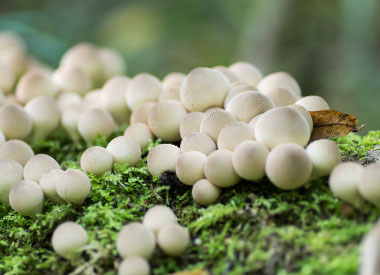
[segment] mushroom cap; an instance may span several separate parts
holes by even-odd
[[[60,167],[57,161],[53,158],[48,155],[44,154],[38,154],[34,156],[33,156],[26,164],[24,168],[24,179],[26,180],[30,180],[38,183],[42,175],[46,172],[51,169],[60,169]]]
[[[91,142],[95,141],[98,136],[100,135],[108,137],[110,136],[115,128],[115,123],[111,115],[105,110],[98,108],[94,108],[83,111],[79,118],[77,127],[80,134],[87,142]]]
[[[310,134],[313,130],[313,121],[311,116],[309,112],[306,108],[300,105],[299,105],[296,104],[287,106],[299,112],[306,120],[310,129]]]
[[[380,270],[380,252],[378,248],[378,244],[380,241],[380,236],[379,231],[380,223],[378,219],[372,228],[364,237],[361,242],[360,247],[360,268],[358,274],[362,275],[366,275],[379,274]]]
[[[167,74],[162,81],[163,88],[165,89],[169,89],[173,87],[180,87],[185,79],[186,77],[186,75],[182,73],[178,72],[173,72],[168,74]]]
[[[73,222],[69,221],[60,224],[54,231],[52,236],[52,240],[51,240],[54,251],[63,257],[67,259],[71,259],[75,258],[80,255],[81,250],[87,243],[88,237],[85,229],[80,225]]]
[[[31,133],[32,129],[32,120],[28,114],[21,106],[14,104],[8,104],[1,107],[0,110],[0,129],[5,136],[7,140],[12,139],[23,139],[27,137]]]
[[[207,179],[213,184],[221,188],[233,186],[239,182],[239,178],[234,170],[232,162],[232,152],[222,149],[213,152],[208,156],[206,162],[204,166],[204,173]]]
[[[230,71],[236,75],[240,81],[246,83],[250,85],[256,86],[263,76],[259,69],[253,65],[247,62],[236,62],[229,67]]]
[[[300,97],[302,95],[300,87],[296,80],[289,73],[283,72],[276,72],[265,76],[258,84],[257,89],[262,92],[266,92],[280,87],[286,88],[293,92],[296,96]]]
[[[106,148],[107,151],[112,155],[114,163],[125,164],[132,166],[138,163],[141,159],[141,148],[137,140],[132,137],[128,136],[119,136],[110,141]]]
[[[56,190],[58,195],[64,200],[71,203],[78,205],[82,204],[90,192],[91,188],[91,184],[90,180],[86,174],[81,171],[74,169],[67,169],[62,175],[58,175],[56,179]]]
[[[56,84],[58,88],[62,91],[71,91],[80,95],[84,95],[91,89],[92,85],[91,79],[82,69],[78,67],[66,66],[61,66],[52,74],[52,78]]]
[[[1,74],[0,83],[0,90],[4,91],[4,93],[10,93],[12,90],[16,81],[15,76],[13,72],[9,67],[4,64],[0,64],[0,76]]]
[[[254,136],[254,139],[256,139],[255,130],[256,125],[258,120],[263,114],[261,114],[256,116],[249,122],[249,126],[253,129]]]
[[[216,66],[212,68],[220,72],[228,79],[231,84],[239,81],[239,77],[228,68],[225,66]]]
[[[6,139],[2,131],[0,129],[0,148],[6,141]]]
[[[312,142],[307,146],[306,151],[310,158],[313,164],[313,170],[311,178],[314,179],[325,176],[329,175],[333,168],[341,162],[341,154],[339,148],[336,143],[330,140],[326,139],[321,139]]]
[[[288,190],[296,189],[304,185],[310,178],[312,171],[312,163],[304,148],[297,144],[288,143],[277,146],[268,154],[265,165],[265,172],[270,181],[277,187],[281,189]]]
[[[175,171],[176,167],[176,163],[181,153],[179,148],[177,146],[170,144],[161,144],[152,148],[149,152],[147,158],[147,167],[150,173],[154,176],[160,176],[163,172],[168,171]]]
[[[179,129],[181,120],[185,117],[187,113],[185,109],[179,101],[169,100],[170,101],[165,101],[155,104],[151,109],[148,116],[148,123],[150,128],[154,135],[162,139],[162,140],[172,142],[181,140]]]
[[[264,91],[263,94],[264,94],[271,98],[273,102],[276,107],[286,106],[294,104],[299,98],[296,94],[287,88],[282,87],[278,87],[270,90]]]
[[[17,32],[9,31],[1,31],[0,34],[0,50],[6,50],[4,49],[14,48],[20,51],[24,51],[26,48],[26,46],[21,36],[16,33]]]
[[[8,49],[1,50],[0,57],[0,63],[5,65],[11,69],[16,78],[18,78],[24,74],[27,70],[29,65],[29,59],[26,53],[15,48],[6,48]]]
[[[357,207],[363,204],[363,199],[360,194],[359,190],[363,174],[364,168],[359,164],[352,162],[346,162],[338,165],[334,168],[330,175],[329,180],[329,185],[332,192],[338,197],[345,201],[349,202]]]
[[[200,132],[203,133],[207,134],[209,136],[216,142],[218,138],[220,132],[223,128],[226,125],[231,122],[232,122],[236,121],[235,117],[230,113],[226,111],[222,110],[213,110],[206,114],[205,115],[201,123],[200,128]]]
[[[258,120],[255,126],[255,134],[256,140],[265,144],[270,149],[271,149],[278,145],[286,143],[295,143],[305,147],[310,139],[310,129],[304,117],[300,113],[293,109],[288,107],[277,107],[277,108],[270,110],[262,115]]]
[[[143,225],[151,230],[154,234],[158,234],[159,230],[168,225],[175,224],[177,224],[177,218],[173,211],[168,207],[163,205],[155,205],[146,212],[143,219]]]
[[[132,256],[122,261],[118,269],[118,275],[147,275],[151,274],[150,270],[150,266],[148,262],[145,258],[136,256]]]
[[[328,110],[330,109],[329,105],[327,103],[322,97],[318,96],[307,96],[302,98],[301,98],[294,104],[300,105],[304,107],[309,111],[313,111]]]
[[[215,106],[222,106],[226,95],[230,87],[230,83],[228,79],[220,72],[214,69],[206,68],[195,68],[188,74],[181,87],[181,100],[185,107],[192,112],[197,111],[203,112],[208,108]]]
[[[65,111],[70,105],[81,105],[82,103],[82,99],[80,95],[74,92],[63,92],[58,96],[57,101],[58,107],[61,113]]]
[[[98,50],[98,56],[102,64],[103,71],[105,78],[105,79],[109,79],[115,76],[120,75],[125,75],[127,71],[127,65],[122,55],[121,55],[116,51],[110,48],[101,48],[99,49]]]
[[[85,172],[88,172],[93,174],[99,176],[103,174],[112,170],[113,162],[113,157],[111,153],[104,148],[99,146],[93,146],[89,148],[82,154],[80,162],[82,170]]]
[[[58,194],[56,190],[56,179],[63,174],[64,174],[64,171],[60,169],[50,169],[40,176],[39,184],[43,191],[46,196],[54,202],[57,203],[61,204],[65,202]]]
[[[208,155],[216,150],[217,148],[215,143],[207,134],[198,132],[191,132],[191,133],[184,137],[182,141],[181,142],[180,147],[181,153],[184,153],[192,151],[197,151],[202,153],[206,155]]]
[[[248,125],[249,124],[243,122],[235,121],[236,122],[231,122],[225,126],[223,128],[220,133],[218,137],[217,144],[218,149],[224,149],[232,151],[240,144],[245,141],[254,139],[254,132],[253,128]]]
[[[149,143],[149,142],[154,140],[154,137],[150,129],[146,124],[142,123],[134,123],[127,127],[124,133],[124,136],[129,136],[135,139],[139,144],[141,148],[142,148],[146,147]]]
[[[176,175],[180,181],[187,185],[193,185],[199,180],[204,178],[204,165],[207,159],[206,155],[200,152],[195,151],[191,151],[182,154],[178,159],[176,165]]]
[[[148,228],[142,224],[137,222],[132,222],[123,227],[120,231],[117,238],[116,245],[117,250],[121,257],[126,258],[133,256],[139,256],[149,260],[155,249],[156,244],[155,237],[154,233]]]
[[[148,117],[151,109],[155,106],[155,102],[147,102],[138,106],[132,111],[130,119],[130,124],[137,123],[143,123],[147,125],[148,125]]]
[[[168,225],[162,228],[159,232],[157,236],[157,242],[162,251],[166,254],[172,256],[180,256],[186,249],[189,245],[190,239],[189,233],[187,229],[177,224],[171,224],[173,225]]]
[[[103,106],[101,96],[101,91],[100,89],[96,89],[86,93],[86,94],[83,99],[83,103],[82,104],[84,109],[98,108],[102,108],[103,110]]]
[[[22,180],[13,185],[10,191],[9,196],[9,202],[12,209],[19,213],[23,215],[30,216],[34,216],[37,214],[42,212],[43,204],[43,192],[41,188],[38,184],[33,181],[27,180]]]
[[[162,85],[159,79],[152,75],[147,73],[140,73],[130,80],[125,96],[126,102],[130,110],[134,110],[138,106],[146,102],[156,102],[158,99],[162,91]]]
[[[256,91],[256,89],[252,86],[244,83],[240,83],[237,85],[231,86],[231,87],[225,98],[224,103],[224,109],[226,109],[228,104],[231,100],[232,98],[241,93],[247,91]]]
[[[359,182],[358,186],[359,192],[366,200],[372,203],[378,207],[380,207],[380,163],[374,163],[365,167],[363,172],[361,173],[361,177],[359,178]]]
[[[73,104],[69,106],[62,112],[61,117],[61,123],[63,127],[68,134],[71,139],[75,142],[79,140],[80,138],[79,132],[78,129],[78,122],[81,115],[83,111],[83,107],[79,104]]]
[[[0,202],[4,203],[5,205],[9,206],[9,194],[11,189],[15,184],[23,179],[23,167],[17,162],[13,160],[2,159],[1,161],[0,159]]]
[[[194,184],[192,190],[192,196],[193,198],[198,204],[206,206],[214,203],[219,197],[221,193],[221,189],[218,187],[214,185],[209,181],[206,179],[201,179]]]
[[[253,181],[257,181],[261,179],[265,176],[265,163],[269,152],[265,145],[256,141],[250,140],[242,143],[236,147],[233,153],[232,160],[233,167],[238,176],[246,180]]]
[[[34,156],[34,153],[32,149],[28,144],[23,141],[19,140],[9,140],[3,144],[0,148],[0,159],[6,159],[13,160],[17,162],[22,166],[26,166],[25,165],[28,161],[30,159]]]
[[[187,113],[180,123],[180,135],[182,139],[192,132],[199,132],[200,130],[200,125],[204,117],[204,113],[200,112],[190,112],[192,113]]]

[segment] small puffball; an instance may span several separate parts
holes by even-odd
[[[219,197],[221,193],[221,189],[218,187],[214,185],[209,181],[206,179],[201,179],[194,184],[192,190],[192,196],[193,198],[198,204],[206,206],[214,203]]]
[[[360,194],[359,187],[360,186],[364,168],[359,164],[352,162],[347,162],[337,165],[333,170],[329,178],[329,185],[332,192],[338,197],[343,200],[352,204],[357,207],[363,204],[363,199]]]
[[[216,142],[218,138],[220,132],[223,128],[226,125],[231,122],[232,122],[236,121],[235,117],[230,113],[226,111],[222,110],[213,110],[206,114],[205,115],[201,123],[200,128],[200,132],[203,133],[207,134],[209,136]]]
[[[15,184],[23,179],[23,167],[17,162],[13,160],[9,160],[4,159],[0,160],[0,202],[4,203],[5,205],[9,206],[9,194],[11,189]]]
[[[148,125],[148,116],[151,110],[155,104],[154,102],[147,102],[138,106],[132,111],[130,119],[130,124],[137,123],[143,123],[147,125]]]
[[[368,201],[372,203],[378,207],[380,207],[380,163],[373,163],[364,168],[364,171],[363,171],[359,180],[359,184],[358,187],[360,195],[361,195]]]
[[[137,140],[132,137],[128,136],[119,136],[110,141],[105,149],[112,155],[114,163],[122,164],[126,164],[132,166],[138,163],[141,159],[141,148]]]
[[[5,136],[7,140],[12,139],[23,139],[27,137],[31,133],[32,129],[32,120],[28,114],[21,106],[14,104],[9,104],[0,108],[0,129]]]
[[[287,107],[278,107],[268,111],[260,117],[255,126],[255,134],[256,140],[265,144],[270,149],[271,149],[278,145],[285,143],[295,143],[305,147],[310,139],[310,130],[306,121],[302,115],[294,109]]]
[[[80,162],[82,170],[85,172],[88,172],[98,176],[103,175],[103,174],[112,170],[113,162],[113,158],[111,153],[104,148],[99,146],[94,146],[89,148],[82,154]]]
[[[80,95],[74,92],[63,92],[58,96],[57,101],[58,107],[61,113],[65,111],[71,105],[81,105],[82,103],[82,99]]]
[[[157,241],[158,245],[163,252],[168,255],[173,256],[179,256],[185,251],[188,246],[190,242],[190,238],[189,233],[187,229],[177,224],[172,224],[174,225],[169,225],[162,228],[159,232],[157,237]]]
[[[299,85],[295,79],[288,73],[284,72],[276,72],[266,76],[258,83],[257,88],[259,91],[263,92],[267,92],[274,89],[281,87],[286,88],[293,92],[297,97],[301,97],[301,90]]]
[[[13,94],[8,94],[5,99],[4,105],[14,104],[17,105],[22,106],[22,104],[20,104],[20,101],[19,103],[15,95]]]
[[[36,183],[32,181],[26,180],[22,180],[13,185],[10,191],[9,196],[9,201],[11,208],[20,214],[33,217],[37,214],[42,212],[43,204],[43,200],[44,196],[41,187]]]
[[[295,93],[286,88],[282,87],[278,87],[264,92],[262,93],[264,94],[271,98],[273,102],[276,107],[286,106],[294,104],[298,99],[298,98],[295,94]]]
[[[20,77],[27,71],[29,64],[29,59],[26,53],[17,49],[12,48],[8,48],[8,49],[1,50],[0,55],[0,63],[5,65],[10,68],[13,72],[15,76],[15,78],[19,78]]]
[[[142,123],[134,123],[127,127],[124,133],[124,136],[129,136],[135,139],[139,144],[141,148],[142,148],[146,147],[149,143],[149,142],[154,140],[154,137],[150,129],[146,124]]]
[[[55,96],[58,92],[58,87],[54,82],[51,76],[48,72],[39,69],[35,69],[28,72],[22,76],[17,85],[16,90],[16,96],[19,102],[25,104],[35,97],[42,96]]]
[[[253,65],[247,62],[236,62],[229,67],[230,71],[237,75],[238,79],[242,82],[246,83],[250,85],[256,86],[258,82],[262,79],[263,76],[259,69]]]
[[[162,85],[159,79],[152,75],[147,73],[140,73],[130,80],[126,91],[125,98],[127,104],[130,110],[133,110],[140,105],[146,102],[156,102],[158,99],[162,91]]]
[[[207,159],[206,155],[200,152],[194,151],[184,153],[178,158],[176,166],[176,174],[179,180],[183,183],[187,185],[193,185],[199,180],[204,178],[204,165]]]
[[[164,88],[167,88],[175,86],[181,86],[186,77],[186,75],[182,73],[177,72],[174,72],[167,74],[162,81],[162,84]]]
[[[212,152],[208,157],[204,166],[204,173],[207,179],[212,183],[217,186],[222,188],[227,187],[233,186],[239,182],[239,178],[234,170],[232,162],[232,152],[222,149]]]
[[[80,137],[78,129],[78,122],[81,115],[83,111],[83,107],[79,104],[73,104],[69,106],[64,110],[63,111],[61,115],[61,123],[63,127],[71,139],[71,140],[75,142],[79,141]]]
[[[255,129],[258,119],[263,115],[261,114],[256,116],[249,122],[249,126],[253,129],[254,135],[254,139],[256,139],[255,130]]]
[[[23,51],[25,50],[26,46],[21,36],[16,33],[12,31],[1,31],[0,34],[0,47],[1,51],[11,48],[15,48],[16,50]]]
[[[95,89],[97,90],[93,90],[87,93],[86,94],[83,99],[83,104],[82,104],[84,109],[99,108],[103,108],[103,105],[101,97],[101,90],[99,89]]]
[[[0,90],[0,107],[4,105],[5,103],[6,105],[6,98],[3,92]]]
[[[311,178],[314,179],[325,176],[329,175],[333,168],[341,162],[341,154],[338,147],[336,143],[330,140],[325,139],[321,139],[312,142],[307,146],[306,151],[310,158],[313,164],[313,170]]]
[[[0,148],[6,141],[6,139],[2,131],[0,129]]]
[[[181,87],[181,100],[185,107],[189,110],[193,112],[198,111],[202,112],[211,107],[216,106],[222,106],[226,95],[230,87],[229,80],[220,72],[214,69],[206,68],[195,68],[188,74]]]
[[[253,118],[258,115],[263,113],[275,107],[274,106],[273,101],[267,96],[259,92],[253,91],[245,91],[233,97],[227,106],[226,110],[232,114],[240,121],[248,123]]]
[[[154,176],[160,176],[163,172],[167,171],[171,171],[175,172],[176,166],[177,161],[181,153],[180,149],[176,146],[169,144],[160,144],[151,149],[148,154],[147,159],[147,167],[150,173]]]
[[[234,83],[238,82],[239,80],[238,76],[234,73],[228,68],[224,66],[216,66],[212,68],[220,72],[228,79],[231,84]]]
[[[233,167],[238,176],[246,180],[253,181],[257,181],[261,179],[265,176],[265,165],[266,159],[269,153],[268,149],[261,143],[254,141],[246,141],[237,146],[233,153],[232,160]]]
[[[143,225],[149,229],[155,234],[158,234],[159,230],[160,230],[166,226],[173,224],[177,224],[177,218],[173,211],[168,207],[163,205],[155,205],[146,212],[143,219]]]
[[[228,104],[231,100],[232,98],[241,93],[247,91],[254,91],[256,90],[253,86],[243,83],[231,87],[225,98],[224,103],[224,109],[226,109]]]
[[[123,57],[116,51],[112,49],[108,48],[100,48],[102,49],[98,49],[98,56],[102,64],[103,71],[105,79],[109,79],[115,76],[121,75],[125,75],[127,71],[127,65]]]
[[[180,135],[182,139],[192,132],[199,132],[200,130],[200,125],[204,117],[204,113],[200,112],[190,112],[192,113],[187,113],[180,123]]]
[[[380,252],[378,248],[378,245],[380,241],[380,221],[378,218],[376,222],[367,234],[362,238],[359,249],[360,253],[359,266],[358,275],[371,275],[380,274]]]
[[[161,94],[160,93],[159,102],[160,102],[168,100],[173,100],[180,101],[181,103],[180,94],[180,90],[182,83],[185,79],[186,75],[182,73],[178,73],[174,72],[169,74],[164,78],[162,83],[163,87],[163,90]]]
[[[78,130],[80,134],[85,140],[85,141],[89,143],[95,141],[98,136],[104,136],[109,137],[112,133],[116,126],[114,121],[111,115],[105,110],[98,108],[91,108],[93,109],[85,110],[80,116],[78,122]]]
[[[225,110],[221,107],[217,107],[213,106],[215,107],[211,107],[204,111],[203,113],[206,115],[211,112],[216,111],[223,111]]]
[[[23,141],[19,140],[9,140],[3,144],[0,148],[0,159],[6,159],[13,160],[19,163],[20,165],[25,166],[25,165],[34,155],[34,153],[32,149],[28,144]]]
[[[171,100],[158,103],[153,106],[148,116],[148,123],[150,128],[154,135],[163,140],[166,141],[172,142],[181,140],[179,129],[181,120],[185,117],[187,113],[185,109],[180,102]]]
[[[272,183],[280,189],[289,190],[297,189],[305,184],[310,178],[312,171],[312,163],[304,148],[297,144],[288,143],[277,146],[268,154],[265,165],[265,171],[267,176]]]
[[[60,169],[51,169],[42,174],[40,178],[39,183],[45,195],[54,202],[57,203],[61,204],[65,202],[58,194],[56,190],[56,181],[58,177],[64,174],[64,171]]]
[[[148,262],[145,258],[136,256],[132,256],[122,261],[118,269],[118,275],[147,275],[151,274],[150,267],[149,263]]]
[[[82,204],[90,192],[91,188],[91,184],[90,180],[86,174],[81,171],[74,169],[67,169],[62,175],[58,175],[56,179],[56,190],[58,195],[64,200],[71,203],[78,205]]]
[[[180,86],[175,87],[165,88],[163,90],[159,97],[158,102],[161,102],[169,100],[174,100],[180,102],[181,102],[180,95]]]
[[[192,132],[183,138],[180,145],[181,153],[184,153],[192,151],[197,151],[202,153],[206,155],[208,155],[213,152],[217,149],[215,142],[206,134],[198,132]]]
[[[33,124],[33,128],[32,133],[33,140],[43,140],[53,131],[59,126],[60,118],[60,113],[57,102],[53,97],[47,96],[40,96],[34,98],[27,103],[25,107],[25,110],[29,115],[32,120]]]
[[[129,78],[122,76],[116,76],[107,81],[103,87],[102,90],[100,98],[104,108],[111,114],[118,123],[128,123],[130,116],[130,111],[125,101],[125,93],[129,82]]]
[[[4,91],[6,94],[11,92],[14,86],[15,82],[15,76],[13,72],[9,67],[4,64],[0,64],[0,76],[1,74],[0,83],[0,90]]]
[[[312,118],[310,114],[305,107],[304,107],[300,105],[299,105],[296,104],[287,106],[299,112],[306,120],[310,129],[310,134],[313,130],[313,122]]]
[[[116,243],[116,247],[120,256],[125,259],[132,256],[138,256],[143,257],[148,260],[152,255],[155,249],[156,243],[155,236],[153,232],[148,228],[142,224],[137,222],[132,222],[123,227],[119,233],[117,239]]]
[[[58,254],[67,259],[74,259],[80,255],[82,249],[87,243],[88,237],[85,229],[80,225],[73,222],[64,222],[59,225],[54,231],[52,236],[52,240],[51,240],[54,251]]]
[[[330,109],[329,105],[327,103],[322,97],[318,96],[307,96],[300,99],[294,103],[304,107],[309,111],[313,111],[328,110]]]
[[[224,149],[232,151],[240,144],[245,141],[254,139],[254,130],[247,123],[235,121],[230,123],[223,127],[218,137],[217,144],[218,149]]]
[[[58,87],[62,91],[71,91],[76,93],[80,95],[84,95],[91,89],[92,83],[90,78],[83,70],[78,67],[63,66],[58,68],[53,74],[52,77]]]
[[[24,179],[26,180],[30,180],[38,183],[42,175],[46,172],[51,169],[60,169],[60,167],[57,161],[53,158],[48,155],[44,154],[38,154],[34,156],[33,156],[26,164],[24,168]]]

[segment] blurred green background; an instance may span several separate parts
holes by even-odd
[[[194,67],[203,66],[228,65],[236,61],[245,60],[257,65],[264,74],[282,70],[290,72],[300,83],[304,95],[317,94],[326,98],[332,108],[357,115],[360,122],[367,125],[363,133],[371,129],[380,129],[380,0],[348,0],[332,1],[310,0],[306,1],[296,0],[207,0],[199,1],[157,0],[153,1],[89,0],[35,0],[31,1],[9,0],[0,0],[0,30],[15,30],[24,37],[30,52],[52,66],[57,66],[60,57],[67,48],[80,41],[91,41],[101,46],[113,47],[124,55],[128,64],[128,75],[132,76],[141,71],[149,72],[161,77],[172,71],[188,72]]]

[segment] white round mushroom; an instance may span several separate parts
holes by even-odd
[[[20,51],[24,51],[26,48],[26,46],[21,36],[16,33],[17,32],[9,31],[1,31],[0,34],[0,48],[1,50],[5,50],[11,48],[13,48]]]
[[[319,96],[306,96],[296,101],[295,105],[296,104],[300,105],[304,107],[309,111],[316,111],[325,110],[329,110],[330,108],[326,101],[323,98]]]
[[[192,132],[199,132],[200,130],[200,125],[204,117],[204,113],[200,112],[190,112],[192,113],[187,113],[180,123],[180,135],[183,140],[186,136]]]
[[[43,204],[43,192],[41,188],[38,184],[33,181],[26,180],[22,180],[13,185],[10,191],[9,196],[9,201],[11,208],[20,214],[33,217],[37,214],[42,212]]]
[[[60,169],[60,167],[57,161],[53,158],[48,155],[44,154],[38,154],[34,156],[33,156],[26,164],[24,168],[24,179],[26,180],[30,180],[38,183],[42,175],[46,172],[51,169]]]
[[[206,114],[205,115],[201,123],[200,128],[200,132],[208,135],[209,136],[216,142],[218,138],[220,132],[223,128],[226,125],[231,122],[232,122],[236,121],[235,117],[230,113],[226,111],[222,110],[213,110]]]
[[[91,184],[90,180],[86,174],[81,171],[74,169],[67,169],[62,175],[58,175],[56,179],[56,190],[58,195],[64,200],[71,203],[78,205],[82,204],[87,197],[90,192],[91,188]]]
[[[2,131],[0,129],[0,148],[6,141],[6,139]]]
[[[57,101],[58,107],[61,113],[63,112],[72,105],[81,105],[82,103],[82,99],[80,95],[74,92],[62,92],[64,93],[60,93],[57,99]]]
[[[21,106],[14,104],[9,104],[0,108],[0,129],[5,136],[7,140],[12,139],[23,139],[27,137],[31,133],[32,129],[32,120],[28,114]]]
[[[380,207],[380,163],[373,163],[364,168],[364,169],[359,180],[359,184],[358,186],[359,192],[361,195],[363,197],[368,201],[372,203],[378,207]]]
[[[250,85],[256,86],[258,82],[263,78],[262,74],[258,68],[251,64],[247,62],[236,62],[229,67],[230,71],[234,73],[234,74],[238,76],[239,80]]]
[[[52,75],[52,77],[58,87],[62,91],[71,91],[80,95],[86,94],[92,87],[92,83],[90,78],[82,69],[78,67],[66,66],[60,66]]]
[[[239,77],[228,68],[224,66],[216,66],[212,68],[220,72],[228,79],[231,84],[239,81]]]
[[[110,141],[106,148],[107,151],[112,155],[114,163],[122,164],[126,164],[132,166],[138,163],[141,159],[141,148],[137,140],[132,137],[128,136],[119,136]]]
[[[256,139],[255,130],[255,129],[258,119],[263,115],[261,114],[256,116],[249,122],[249,126],[253,129],[254,139]]]
[[[0,63],[5,65],[10,68],[15,76],[15,78],[19,78],[21,76],[27,71],[29,64],[29,59],[26,53],[25,52],[15,48],[8,48],[0,51]]]
[[[99,108],[100,108],[104,109],[101,97],[101,91],[100,89],[96,89],[86,93],[86,94],[83,99],[82,105],[84,109]]]
[[[154,140],[154,137],[150,129],[146,124],[142,123],[134,123],[127,127],[124,133],[124,136],[129,136],[135,139],[139,144],[141,148],[142,148],[146,147],[149,143],[150,142]]]
[[[160,176],[163,172],[167,171],[171,171],[175,172],[176,166],[177,161],[181,153],[179,148],[177,146],[169,144],[160,144],[151,149],[148,154],[147,159],[147,167],[150,173],[154,176]]]
[[[284,72],[276,72],[266,76],[258,83],[257,88],[259,91],[263,92],[267,92],[269,91],[280,87],[289,89],[291,91],[298,97],[302,96],[301,95],[301,90],[299,85],[295,79],[288,73]]]
[[[118,275],[147,275],[151,274],[150,267],[149,263],[148,262],[145,258],[137,256],[132,256],[122,261],[118,269]]]
[[[294,104],[298,99],[298,98],[294,92],[293,92],[287,88],[282,87],[278,87],[264,92],[262,93],[264,94],[271,98],[273,102],[276,107],[286,106]]]
[[[232,151],[240,144],[245,141],[254,139],[254,132],[253,128],[248,125],[247,123],[235,121],[230,123],[223,127],[218,137],[217,144],[218,149],[224,149]]]
[[[252,86],[244,83],[239,83],[238,85],[232,86],[231,87],[225,98],[224,103],[224,109],[226,109],[228,104],[231,100],[232,98],[241,93],[247,91],[253,91],[257,90]]]
[[[173,224],[177,224],[177,218],[173,211],[168,207],[163,205],[155,205],[146,212],[143,219],[143,225],[150,229],[154,234],[158,234],[159,230],[160,230],[166,226],[169,225]]]
[[[182,73],[178,72],[174,72],[167,74],[164,78],[163,77],[162,84],[165,89],[173,87],[180,87],[185,79],[186,77],[186,75]]]
[[[194,151],[190,151],[192,152],[187,152],[182,154],[178,159],[176,165],[176,174],[179,180],[183,183],[187,185],[193,185],[199,180],[204,178],[204,165],[207,159],[206,155],[200,152]]]
[[[15,184],[23,179],[23,167],[17,162],[13,160],[2,159],[1,161],[0,159],[0,202],[4,203],[5,205],[9,206],[9,194],[11,189]]]
[[[123,57],[116,51],[110,48],[100,48],[102,49],[98,49],[98,57],[99,57],[102,64],[103,71],[105,79],[109,79],[115,76],[122,75],[126,74],[127,70],[127,65]]]
[[[209,181],[206,179],[201,179],[194,184],[192,190],[192,196],[195,201],[199,204],[205,206],[207,206],[214,203],[219,197],[221,193],[221,189],[218,187],[214,185]]]
[[[148,116],[150,112],[154,105],[155,107],[155,102],[147,102],[138,106],[132,111],[130,119],[130,124],[137,123],[143,123],[147,125],[148,125]]]
[[[202,153],[206,155],[208,155],[213,152],[217,149],[215,142],[206,134],[198,132],[192,132],[183,138],[180,145],[181,152],[182,154],[188,152],[193,151],[197,151]]]
[[[9,140],[3,144],[0,148],[0,159],[6,159],[13,160],[19,163],[20,165],[25,166],[25,165],[34,155],[34,153],[32,149],[28,144],[23,141],[19,140]]]
[[[78,142],[80,138],[80,135],[78,129],[78,122],[81,115],[83,111],[83,107],[79,104],[73,104],[69,106],[62,112],[61,117],[61,123],[63,127],[73,142]]]
[[[53,201],[53,202],[61,204],[65,202],[58,194],[56,190],[56,186],[57,178],[65,173],[64,172],[64,171],[60,169],[49,169],[51,170],[47,170],[44,174],[42,174],[39,181],[39,185],[40,185],[46,197],[47,197]]]
[[[0,76],[1,74],[0,83],[0,90],[4,91],[6,94],[11,92],[14,86],[15,82],[15,76],[13,72],[9,67],[4,64],[0,64]]]
[[[310,134],[313,130],[313,122],[312,118],[310,114],[305,107],[304,107],[296,104],[287,106],[297,111],[304,117],[307,122],[310,129]]]
[[[84,172],[88,172],[98,176],[103,175],[103,174],[112,170],[113,162],[113,157],[111,153],[104,148],[99,146],[92,146],[85,151],[82,155],[80,161],[81,167]]]
[[[157,241],[158,245],[163,252],[168,255],[173,256],[180,256],[186,249],[189,245],[190,239],[189,233],[187,229],[177,224],[171,224],[173,225],[168,225],[162,228],[159,232],[157,236]]]

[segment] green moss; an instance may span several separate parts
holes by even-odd
[[[147,209],[156,204],[163,204],[173,207],[181,223],[189,228],[192,236],[192,245],[181,258],[175,259],[157,252],[151,263],[154,274],[167,274],[177,271],[201,268],[211,270],[215,274],[356,274],[358,263],[358,245],[362,236],[370,229],[380,212],[369,204],[363,209],[356,210],[344,204],[330,193],[326,178],[311,182],[299,190],[287,192],[278,190],[267,181],[259,183],[243,182],[233,188],[225,189],[219,203],[208,207],[200,207],[192,201],[190,188],[182,190],[173,190],[148,174],[145,157],[136,167],[116,166],[114,173],[108,173],[101,177],[90,176],[92,183],[92,190],[89,197],[82,206],[76,207],[72,205],[53,205],[49,200],[45,200],[43,213],[34,218],[24,217],[0,205],[0,274],[66,274],[70,272],[74,274],[115,274],[115,270],[120,260],[114,245],[117,234],[121,227],[131,221],[140,221]],[[79,260],[71,263],[56,255],[50,245],[51,234],[56,226],[67,220],[78,222],[86,228],[89,236],[89,242]],[[32,145],[36,153],[48,153],[62,163],[63,167],[79,168],[80,156],[86,146],[81,143],[72,145],[59,130],[51,141],[42,142]],[[351,134],[346,137],[335,139],[345,156],[359,160],[365,157],[367,151],[380,144],[380,132],[370,132],[366,137]],[[101,137],[95,143],[105,146],[106,140]]]

